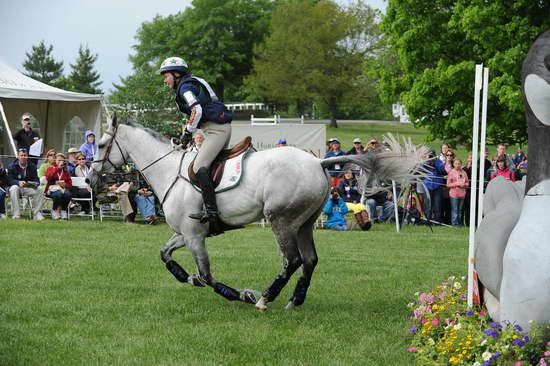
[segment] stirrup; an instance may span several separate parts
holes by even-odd
[[[205,223],[209,221],[209,217],[204,210],[203,212],[199,213],[193,213],[189,215],[189,218],[196,219],[194,220],[198,220],[202,223]]]

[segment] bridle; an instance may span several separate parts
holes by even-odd
[[[100,173],[93,168],[93,163],[97,163],[102,162],[100,163],[108,162],[112,167],[116,169],[116,167],[114,163],[110,160],[110,154],[112,149],[113,143],[115,143],[124,161],[124,164],[127,164],[127,161],[123,152],[117,140],[116,141],[116,136],[118,129],[118,125],[116,125],[113,132],[105,131],[104,133],[110,136],[111,136],[111,138],[107,146],[103,159],[97,160],[93,160],[92,163],[92,171],[96,173]]]

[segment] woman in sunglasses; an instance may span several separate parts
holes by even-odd
[[[52,219],[68,219],[67,211],[71,198],[72,180],[67,168],[66,159],[65,155],[61,153],[58,153],[55,160],[46,172],[47,185],[46,186],[46,195],[53,200],[53,208],[51,212]]]
[[[79,153],[76,157],[77,164],[74,170],[74,176],[87,178],[91,172],[91,168],[87,166],[86,162],[86,158],[83,153]],[[72,197],[77,198],[89,198],[92,190],[89,184],[86,188],[76,187],[72,187]],[[83,211],[86,215],[90,214],[91,209],[89,201],[79,201]],[[94,198],[94,205],[95,203],[95,196]]]
[[[38,176],[40,180],[40,187],[44,193],[47,182],[47,181],[46,177],[45,177],[47,169],[55,162],[56,155],[56,151],[54,149],[50,149],[45,153],[44,157],[45,161],[41,164],[39,169],[38,170]]]

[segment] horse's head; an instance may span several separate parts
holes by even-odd
[[[122,149],[119,143],[120,136],[118,135],[119,126],[116,115],[115,115],[112,120],[107,129],[99,141],[98,145],[98,149],[94,157],[94,160],[92,164],[92,171],[93,175],[92,180],[92,186],[97,181],[98,175],[105,172],[110,173],[115,171],[115,169],[120,167],[128,161],[127,152]]]

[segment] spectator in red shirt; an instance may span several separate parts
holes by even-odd
[[[45,190],[47,196],[53,200],[53,208],[51,212],[52,219],[56,220],[60,218],[65,220],[67,217],[67,211],[71,198],[71,193],[72,183],[71,176],[67,168],[67,164],[65,160],[65,155],[61,153],[56,154],[56,159],[46,171],[47,184]]]

